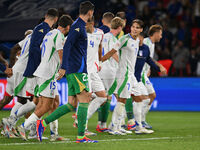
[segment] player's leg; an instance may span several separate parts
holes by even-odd
[[[135,130],[136,125],[135,122],[133,112],[133,102],[132,98],[130,98],[126,100],[125,108],[126,110],[126,114],[128,119],[128,123],[127,128],[129,130]]]
[[[7,81],[6,90],[4,94],[4,98],[0,101],[0,110],[4,108],[3,107],[9,103],[12,99],[14,94],[14,74],[12,77],[8,78],[7,77]]]
[[[117,103],[114,110],[112,118],[112,123],[110,127],[111,127],[111,128],[114,132],[119,131],[119,132],[127,134],[132,133],[131,131],[126,131],[126,130],[121,128],[121,122],[123,118],[125,110],[125,105],[127,97],[128,98],[130,98],[131,93],[131,89],[132,85],[130,79],[127,77],[123,78],[121,78],[117,79],[117,84],[118,82],[117,89],[118,96],[117,101]]]
[[[4,97],[0,102],[0,110],[3,109],[4,106],[10,103],[10,102],[13,98],[13,96],[4,95]]]
[[[102,80],[106,90],[107,96],[108,94],[106,102],[104,103],[103,104],[100,108],[99,114],[100,112],[99,119],[100,117],[99,121],[101,118],[101,122],[99,122],[97,127],[96,130],[100,132],[104,132],[104,129],[107,129],[107,125],[106,125],[109,114],[110,108],[110,103],[112,98],[112,94],[113,94],[117,87],[117,81],[114,79],[106,79]],[[109,130],[105,130],[106,132]]]
[[[143,108],[144,115],[143,122],[143,126],[146,126],[144,127],[150,129],[153,127],[147,123],[146,120],[146,116],[148,113],[151,107],[152,103],[154,100],[156,96],[155,90],[154,90],[153,86],[148,77],[145,77],[145,84],[144,84],[148,93],[149,99],[150,97],[150,101],[148,104],[148,100],[145,104],[144,102],[144,110]]]
[[[89,86],[91,91],[93,91],[95,93],[95,97],[90,103],[88,109],[87,119],[88,121],[91,117],[101,105],[105,102],[107,98],[104,86],[100,78],[97,73],[91,73],[90,75],[90,79],[89,82],[91,86]],[[87,134],[89,133],[88,131]],[[93,133],[92,135],[94,135]]]

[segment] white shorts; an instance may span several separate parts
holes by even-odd
[[[105,88],[106,93],[108,93],[106,94],[110,96],[114,93],[117,93],[116,89],[117,91],[117,83],[116,79],[102,79],[103,84]]]
[[[117,91],[118,97],[122,98],[126,98],[126,99],[131,97],[131,88],[133,84],[132,77],[129,77],[125,78],[119,77],[118,79],[117,77]]]
[[[55,95],[56,95],[60,96],[59,95],[57,84],[56,85]]]
[[[132,91],[131,91],[134,96],[136,96],[147,95],[145,96],[149,95],[146,88],[142,82],[137,82],[137,84],[134,84],[133,88],[132,86]]]
[[[104,91],[105,90],[104,85],[98,74],[99,73],[94,73],[96,72],[92,73],[89,73],[88,75],[88,79],[90,92],[95,92]]]
[[[27,92],[32,95],[34,95],[35,89],[37,85],[36,77],[30,77],[32,78],[27,77],[26,88],[26,92]]]
[[[13,96],[14,94],[14,75],[9,78],[7,78],[6,92],[9,96]]]
[[[57,91],[56,93],[57,89],[57,83],[55,79],[54,80],[50,80],[48,83],[48,80],[38,77],[36,77],[37,85],[39,85],[39,89],[37,95],[38,96],[43,96],[49,98],[55,98]]]
[[[14,92],[15,96],[24,97],[24,98],[28,98],[30,96],[26,96],[26,86],[27,78],[23,76],[23,73],[17,72],[15,72],[14,75]]]
[[[154,87],[153,86],[149,79],[146,75],[144,75],[144,79],[145,83],[144,84],[147,90],[148,94],[148,95],[154,93],[155,93]]]

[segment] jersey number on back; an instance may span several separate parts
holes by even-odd
[[[43,57],[46,50],[46,48],[45,44],[47,41],[47,39],[44,39],[42,44],[41,53],[42,58]]]

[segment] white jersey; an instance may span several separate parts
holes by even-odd
[[[116,76],[118,78],[124,78],[126,76],[133,76],[135,71],[135,66],[138,52],[139,48],[139,38],[136,39],[136,40],[132,38],[130,34],[126,34],[119,39],[121,47],[120,46],[119,55],[119,65]]]
[[[21,52],[19,57],[18,58],[18,59],[12,69],[13,69],[14,72],[17,72],[24,73],[25,70],[27,65],[29,52],[29,48],[30,44],[31,34],[27,36],[26,37],[26,38],[18,43],[21,48]]]
[[[87,56],[87,69],[88,73],[98,72],[99,61],[99,57],[98,53],[99,49],[99,46],[103,38],[103,34],[104,34],[102,30],[98,29],[95,28],[94,32],[91,34],[92,33],[87,33],[88,39]]]
[[[148,37],[146,38],[144,38],[143,43],[147,45],[149,47],[150,53],[150,57],[153,58],[155,49],[155,43],[152,43],[151,39]],[[147,74],[149,72],[150,68],[150,67],[146,62],[143,68],[142,74]]]
[[[54,30],[48,32],[45,36],[41,45],[41,62],[40,64],[34,73],[34,76],[41,77],[39,78],[49,79],[53,77],[56,73],[57,72],[60,65],[60,59],[58,54],[58,50],[63,50],[64,42],[64,36],[58,29],[54,29]]]
[[[102,63],[102,68],[100,72],[99,73],[100,77],[102,78],[100,79],[111,79],[115,78],[117,69],[118,69],[118,62],[112,57],[109,58],[109,59]],[[103,42],[102,40],[102,45],[103,49],[102,50],[102,54],[103,56],[107,53],[113,49],[117,50],[118,51],[120,47],[120,43],[116,37],[110,32],[105,34],[104,33]]]

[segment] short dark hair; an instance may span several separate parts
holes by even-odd
[[[114,18],[114,14],[110,12],[105,12],[103,15],[103,19],[105,19],[107,23],[111,23],[112,19]]]
[[[119,17],[124,20],[126,19],[126,15],[124,11],[119,11],[121,12],[117,12],[116,17]]]
[[[143,28],[144,26],[144,22],[142,20],[138,19],[134,19],[132,22],[131,26],[135,23],[139,24],[140,28]]]
[[[59,20],[58,23],[58,25],[64,28],[65,28],[69,25],[70,25],[70,27],[73,22],[72,18],[70,17],[72,16],[66,15],[62,15]]]
[[[154,36],[152,35],[156,32],[158,32],[163,29],[161,25],[157,24],[150,26],[150,30],[149,28],[148,35],[150,36]]]
[[[54,18],[59,16],[58,10],[55,8],[49,8],[46,14],[48,16]]]
[[[94,6],[90,1],[86,1],[81,3],[80,2],[79,13],[80,14],[85,15],[89,12],[87,11],[94,10]]]

